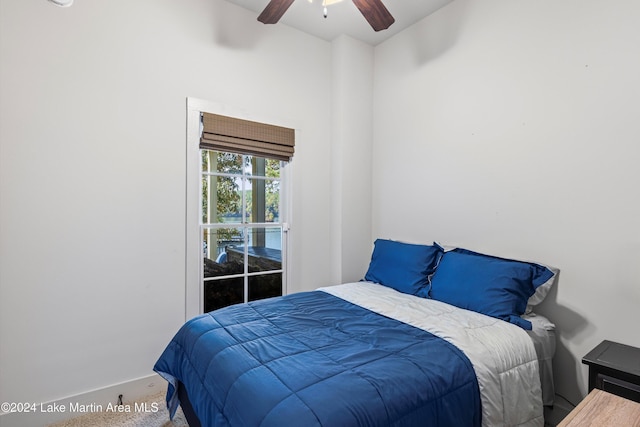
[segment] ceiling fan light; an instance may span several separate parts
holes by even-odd
[[[52,3],[60,7],[68,7],[72,5],[74,0],[48,0]]]

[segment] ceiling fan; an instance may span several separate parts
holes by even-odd
[[[352,0],[356,6],[375,31],[380,31],[386,29],[396,21],[384,5],[381,0]],[[264,24],[276,24],[295,0],[270,0],[270,1],[257,19]]]

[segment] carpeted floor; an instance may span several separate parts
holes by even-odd
[[[172,422],[169,420],[169,416],[165,401],[165,392],[134,402],[124,402],[124,408],[131,411],[119,413],[105,410],[87,414],[66,421],[53,424],[48,427],[85,427],[89,426],[94,427],[188,427],[186,420],[180,408],[179,408]]]

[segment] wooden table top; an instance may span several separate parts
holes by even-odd
[[[640,403],[635,402],[604,391],[599,389],[594,389],[589,394],[557,427],[587,427],[608,426],[640,427]]]

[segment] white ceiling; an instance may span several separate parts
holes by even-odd
[[[374,46],[415,23],[454,0],[383,0],[386,7],[396,20],[387,30],[375,32],[356,7],[351,0],[344,0],[338,3],[328,6],[328,17],[324,19],[323,14],[322,0],[296,0],[287,11],[277,25],[284,24],[329,41],[342,34],[347,35]],[[268,0],[227,0],[230,2],[255,12],[257,17],[270,1]]]

